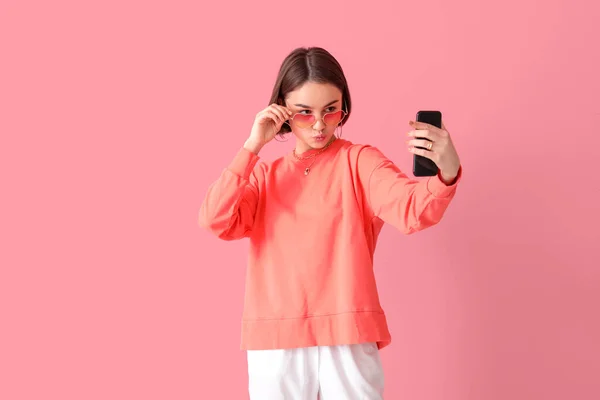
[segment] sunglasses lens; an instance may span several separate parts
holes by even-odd
[[[310,114],[296,114],[293,119],[294,123],[296,123],[297,126],[301,128],[305,128],[309,127],[313,125],[315,121],[315,119],[314,115]]]
[[[339,111],[335,112],[326,114],[324,117],[324,121],[326,125],[331,126],[336,125],[342,120],[343,116],[343,111]]]

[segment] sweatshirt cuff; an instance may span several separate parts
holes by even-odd
[[[259,156],[242,147],[231,162],[228,167],[229,170],[247,180],[248,180],[251,173],[259,159]]]
[[[460,166],[456,178],[452,184],[448,185],[441,180],[439,174],[428,179],[427,186],[428,191],[436,197],[444,198],[448,196],[456,190],[456,187],[462,176],[462,166]]]

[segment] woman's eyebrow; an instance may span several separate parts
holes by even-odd
[[[312,109],[312,107],[302,104],[294,104],[296,107]],[[334,100],[324,106],[323,108],[327,108],[327,107],[332,105],[340,101],[338,100]]]

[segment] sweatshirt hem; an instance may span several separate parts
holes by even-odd
[[[391,343],[391,339],[385,315],[382,311],[356,311],[333,314],[309,316],[298,318],[242,320],[242,331],[241,350],[255,350],[278,349],[319,346],[328,346],[350,344],[356,344],[366,342],[376,342],[379,349],[385,347]]]

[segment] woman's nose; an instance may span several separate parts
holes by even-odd
[[[321,116],[319,116],[316,121],[314,125],[313,124],[313,129],[317,131],[322,131],[325,127],[325,125]]]

